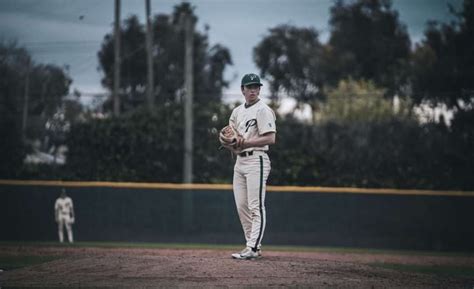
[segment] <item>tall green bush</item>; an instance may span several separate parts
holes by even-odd
[[[181,182],[183,170],[183,113],[182,106],[177,104],[170,104],[158,108],[151,115],[146,109],[141,109],[117,118],[99,119],[73,126],[67,140],[69,150],[65,170],[68,178],[75,179],[105,181],[142,181],[165,182]],[[207,110],[195,109],[194,136],[194,162],[195,182],[224,181],[230,173],[228,163],[222,161],[222,152],[218,152],[217,131],[227,120],[225,116],[231,113],[229,109],[219,104],[209,105]]]

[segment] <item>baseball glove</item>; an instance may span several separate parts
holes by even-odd
[[[219,136],[219,140],[222,145],[225,146],[230,146],[236,143],[238,135],[237,131],[231,126],[228,125],[221,129]]]
[[[222,146],[223,147],[232,150],[239,150],[241,145],[243,144],[243,139],[233,127],[228,125],[221,129],[220,133],[219,134],[219,140]]]

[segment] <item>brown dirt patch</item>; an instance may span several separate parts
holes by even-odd
[[[0,256],[58,256],[57,260],[0,273],[0,287],[7,287],[118,288],[277,288],[295,287],[304,288],[474,288],[474,277],[450,277],[399,271],[370,266],[373,262],[418,265],[441,265],[474,267],[474,257],[470,256],[463,257],[420,255],[308,252],[292,252],[264,251],[264,258],[248,261],[234,260],[230,258],[231,251],[223,250],[156,249],[56,247],[15,246],[0,246]]]

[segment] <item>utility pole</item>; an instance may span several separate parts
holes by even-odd
[[[181,23],[185,31],[185,57],[184,78],[185,86],[184,113],[184,149],[183,172],[183,183],[189,184],[193,182],[193,52],[194,18],[191,12],[188,11],[181,14]],[[186,232],[191,232],[193,228],[193,194],[192,190],[187,190],[183,192],[182,206],[183,204],[182,213],[183,230]]]
[[[30,81],[31,63],[30,59],[27,59],[26,68],[25,84],[24,97],[23,107],[22,124],[22,137],[24,143],[26,140],[26,133],[28,116],[29,104],[29,91]]]
[[[195,21],[192,14],[188,12],[189,13],[184,14],[185,42],[185,74],[184,78],[185,82],[185,90],[184,113],[185,122],[184,137],[184,175],[183,183],[193,183],[193,93],[194,95],[193,86],[193,50],[194,28]]]
[[[119,93],[120,87],[120,64],[121,66],[120,52],[120,0],[115,0],[115,5],[114,40],[114,70],[113,94],[113,112],[114,116],[119,116],[120,112],[120,97]]]
[[[149,111],[152,112],[154,105],[154,85],[153,64],[153,53],[152,49],[153,45],[153,30],[151,20],[151,11],[150,13],[151,7],[150,0],[146,0],[146,7],[147,29],[146,39],[147,51],[147,103]]]

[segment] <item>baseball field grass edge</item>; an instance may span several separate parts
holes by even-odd
[[[52,261],[58,259],[63,258],[58,256],[36,256],[26,255],[12,256],[0,255],[0,270],[11,270],[25,267],[35,265]]]
[[[407,264],[385,263],[370,263],[369,266],[386,269],[412,273],[431,274],[440,276],[463,277],[474,278],[474,267],[467,266],[441,265],[421,265]]]
[[[72,244],[66,243],[39,241],[35,242],[31,241],[14,242],[10,241],[0,241],[0,246],[16,246],[47,247],[94,248],[128,248],[151,249],[169,249],[192,250],[238,250],[242,248],[242,245],[232,244],[187,243],[164,243],[142,242],[110,242],[96,241],[76,242]],[[356,254],[378,254],[401,255],[439,256],[460,257],[474,257],[474,252],[452,251],[442,251],[410,250],[381,249],[367,248],[341,247],[317,246],[299,246],[277,245],[264,245],[263,250],[268,251],[291,252],[316,252],[333,253]]]

